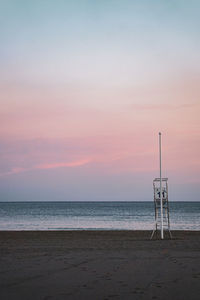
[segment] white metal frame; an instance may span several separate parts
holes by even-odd
[[[160,176],[159,178],[155,178],[153,182],[154,192],[154,196],[155,216],[155,228],[152,233],[151,238],[151,240],[155,232],[157,233],[158,229],[159,226],[160,228],[160,235],[161,239],[164,239],[164,227],[166,228],[167,227],[170,237],[172,237],[170,230],[169,215],[168,194],[168,179],[166,178],[162,178],[162,166],[161,145],[161,132],[159,132],[159,158]],[[163,214],[163,210],[164,212],[164,217]]]
[[[156,236],[158,232],[159,229],[161,233],[160,235],[162,240],[164,237],[164,232],[167,230],[169,234],[169,237],[172,238],[172,235],[170,229],[169,211],[168,192],[168,178],[162,178],[161,187],[162,185],[162,193],[160,193],[160,178],[155,178],[153,181],[154,194],[154,198],[155,218],[155,226],[152,233],[151,238],[151,240],[156,232]],[[161,219],[161,211],[163,215]],[[161,203],[161,199],[162,197],[162,201]],[[162,205],[162,210],[161,208]]]

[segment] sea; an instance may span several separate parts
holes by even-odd
[[[154,203],[152,202],[121,202],[117,201],[109,202],[56,202],[0,202],[0,230],[85,230],[153,230],[155,222]],[[170,202],[169,212],[170,214],[170,226],[172,230],[200,230],[200,202]]]

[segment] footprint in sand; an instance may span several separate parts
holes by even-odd
[[[134,291],[133,292],[133,293],[138,294],[144,294],[144,290],[142,288],[136,287]]]
[[[192,277],[196,279],[199,279],[200,277],[200,273],[195,273],[197,274],[193,274]]]
[[[70,296],[74,294],[71,292],[67,292],[69,293],[60,293],[60,296]]]
[[[121,283],[120,281],[121,285],[121,286],[126,287],[128,286],[128,284],[122,281]]]

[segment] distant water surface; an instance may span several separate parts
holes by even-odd
[[[0,230],[82,230],[80,229],[89,230],[107,230],[111,229],[118,230],[122,229],[135,230],[149,230],[153,229],[154,223],[154,206],[153,202],[0,202]],[[200,202],[170,202],[170,213],[171,229],[178,230],[200,230]]]

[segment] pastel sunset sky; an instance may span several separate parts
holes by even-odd
[[[0,0],[0,179],[1,201],[28,200],[113,200],[132,201],[153,200],[152,180],[159,175],[158,146],[158,132],[162,131],[163,145],[163,176],[169,178],[170,201],[178,200],[193,201],[200,200],[200,17],[200,2],[196,0],[103,0],[99,1],[93,0],[53,0]]]

